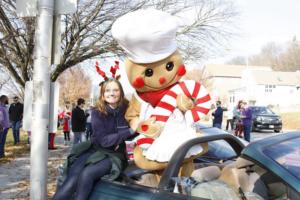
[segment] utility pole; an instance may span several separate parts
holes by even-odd
[[[31,132],[31,143],[30,162],[31,166],[30,173],[30,200],[45,200],[47,197],[47,181],[48,141],[48,134],[54,130],[56,126],[55,119],[57,117],[55,113],[56,100],[58,95],[57,84],[53,83],[50,83],[50,68],[51,64],[60,64],[60,50],[61,46],[60,29],[60,14],[71,14],[76,12],[77,8],[77,0],[16,0],[16,9],[19,17],[33,17],[37,16],[37,22],[35,36],[35,55],[34,60],[33,83],[32,88],[27,95],[31,98],[32,91],[33,89],[32,102],[32,115],[26,116],[30,122],[26,126]],[[30,101],[27,105],[31,108]]]
[[[31,132],[31,150],[30,159],[31,169],[35,169],[30,171],[30,200],[45,200],[47,196],[47,180],[48,142],[49,113],[50,93],[50,66],[51,62],[52,40],[53,19],[54,9],[54,0],[39,0],[37,3],[38,12],[37,19],[37,27],[35,37],[36,42],[35,47],[34,69],[33,78],[33,118]]]

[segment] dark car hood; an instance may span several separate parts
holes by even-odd
[[[279,118],[279,115],[273,114],[255,114],[252,116],[257,117],[266,117],[275,118]]]

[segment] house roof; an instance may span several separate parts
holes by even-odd
[[[268,70],[268,71],[272,69],[269,67],[259,66],[255,66],[237,65],[232,65],[214,64],[207,64],[206,66],[205,64],[204,70],[210,74],[210,76],[217,77],[234,77],[241,78],[242,74],[243,71],[247,69],[253,69]]]
[[[253,77],[257,84],[282,85],[287,85],[300,86],[300,71],[295,72],[291,72],[271,71],[267,71],[255,70],[251,70],[252,72]]]

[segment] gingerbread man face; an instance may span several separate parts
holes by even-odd
[[[181,57],[178,51],[176,51],[168,57],[162,60],[153,63],[145,64],[138,64],[131,61],[128,58],[125,63],[126,67],[126,71],[129,81],[134,88],[139,92],[143,92],[156,91],[166,88],[172,85],[178,81],[186,72],[186,70]]]

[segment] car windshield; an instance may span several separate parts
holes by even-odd
[[[291,140],[282,142],[283,143],[276,144],[266,148],[263,152],[269,157],[276,161],[277,163],[281,165],[300,180],[300,138],[299,138]]]
[[[253,113],[258,114],[274,114],[274,112],[273,111],[266,107],[252,107],[251,109]]]

